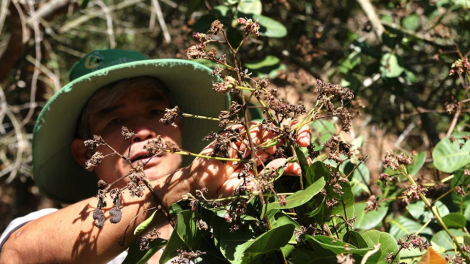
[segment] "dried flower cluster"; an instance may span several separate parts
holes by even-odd
[[[467,58],[462,58],[464,59],[459,59],[452,64],[451,67],[449,74],[450,75],[454,75],[456,71],[459,75],[460,75],[464,73],[469,74],[470,72],[470,64]]]

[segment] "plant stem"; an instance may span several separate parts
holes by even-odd
[[[467,263],[470,263],[470,258],[465,252],[462,248],[454,235],[452,234],[443,221],[441,217],[423,193],[420,192],[419,195],[422,201],[423,201],[433,214],[435,218],[438,222],[443,228],[452,240],[455,245],[463,258],[465,259]],[[401,173],[407,178],[412,185],[417,187],[418,186],[412,177],[406,172],[406,169],[403,165]]]

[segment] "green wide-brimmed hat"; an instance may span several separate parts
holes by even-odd
[[[212,85],[217,79],[209,68],[196,62],[178,59],[149,59],[139,52],[107,49],[94,51],[85,56],[73,66],[70,72],[70,82],[52,97],[42,110],[36,123],[33,136],[33,171],[35,181],[41,192],[53,199],[61,202],[70,203],[94,196],[97,191],[97,178],[95,174],[86,171],[73,157],[70,145],[76,134],[76,125],[83,108],[91,96],[99,89],[108,84],[123,79],[141,76],[147,76],[154,77],[160,81],[170,93],[170,100],[180,107],[182,112],[212,117],[217,117],[220,111],[228,108],[230,101],[230,96],[212,92]],[[209,132],[218,130],[218,123],[213,121],[189,118],[183,118],[182,148],[194,152],[198,152],[206,145],[200,141]],[[183,165],[188,165],[192,159],[186,155],[183,159]]]

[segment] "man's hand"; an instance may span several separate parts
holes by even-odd
[[[217,160],[201,158],[196,158],[188,168],[190,185],[192,191],[206,187],[209,191],[206,197],[224,197],[232,195],[235,190],[242,184],[243,180],[239,177],[239,173],[243,168],[243,163],[234,161],[230,161],[224,162]],[[271,129],[267,129],[257,123],[250,123],[250,136],[253,142],[253,146],[256,150],[255,155],[256,164],[260,169],[267,168],[276,169],[284,165],[284,174],[289,175],[301,175],[301,168],[297,162],[287,162],[287,158],[280,158],[274,159],[273,156],[283,144],[282,139]],[[228,152],[228,158],[233,159],[245,159],[250,158],[251,148],[243,125],[236,125],[226,129],[230,131],[223,135],[232,138]],[[296,143],[302,147],[307,147],[311,141],[311,133],[309,128],[305,125],[299,129],[295,136]],[[203,155],[212,156],[214,149],[218,148],[216,140],[206,147],[201,153]],[[297,125],[297,121],[291,122],[291,129]],[[255,188],[257,186],[249,186]]]

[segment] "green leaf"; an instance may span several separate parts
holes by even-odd
[[[158,238],[150,242],[150,245],[149,250],[145,251],[141,251],[140,249],[140,245],[138,243],[134,243],[131,247],[129,247],[128,253],[122,264],[146,264],[149,259],[157,252],[166,245],[167,241],[167,240],[162,239]]]
[[[379,251],[370,256],[366,263],[369,264],[386,264],[386,258],[389,253],[395,254],[398,250],[398,246],[396,241],[394,237],[387,233],[382,232],[375,230],[370,230],[363,233],[362,232],[362,236],[369,246],[369,247],[373,247],[374,245],[381,244]],[[400,260],[397,258],[397,263]]]
[[[276,227],[284,225],[293,225],[296,229],[300,229],[300,225],[293,219],[292,218],[281,211],[274,210],[269,213],[269,217],[272,227]],[[294,234],[293,234],[289,242],[295,243],[296,242],[296,238]]]
[[[417,220],[423,223],[427,222],[428,221],[434,217],[432,212],[428,210],[424,202],[420,200],[414,203],[408,205],[407,208],[408,212]],[[441,202],[442,201],[437,201],[433,206],[433,208],[436,207],[436,209],[442,217],[443,216],[449,214],[449,210],[446,205]]]
[[[339,71],[342,73],[346,74],[356,66],[360,64],[361,60],[360,55],[360,53],[356,51],[353,51],[353,52],[349,54],[345,61],[339,66]]]
[[[381,61],[381,65],[380,69],[383,77],[390,78],[392,78],[397,77],[403,73],[404,69],[403,64],[404,66],[404,63],[402,57],[392,53],[387,53],[382,56]]]
[[[261,15],[262,11],[262,4],[260,0],[241,0],[238,4],[237,9],[239,12],[248,14],[252,14]]]
[[[240,263],[235,261],[236,258],[241,258],[241,256],[236,255],[244,249],[244,244],[251,240],[255,239],[255,234],[250,227],[244,230],[238,230],[234,232],[230,231],[231,224],[224,221],[222,225],[219,226],[219,230],[214,232],[219,234],[218,246],[221,252],[231,263]]]
[[[443,217],[442,218],[443,222],[445,223],[447,227],[464,228],[466,225],[466,219],[463,215],[456,213],[451,213]]]
[[[254,21],[256,21],[257,20],[260,25],[259,35],[261,36],[275,38],[281,38],[286,36],[287,35],[287,31],[286,27],[282,24],[268,17],[262,15],[250,14],[239,12],[239,17],[243,17],[250,18]]]
[[[253,74],[259,77],[273,77],[277,76],[277,72],[286,66],[281,64],[280,65],[280,61],[277,57],[270,55],[266,57],[261,59],[255,60],[245,63],[245,67],[246,67],[251,70]]]
[[[383,219],[386,215],[389,207],[387,203],[383,202],[384,203],[381,203],[379,208],[376,212],[375,210],[365,213],[366,203],[356,203],[355,206],[355,210],[356,220],[353,226],[357,229],[361,229],[366,230],[371,229],[375,227],[381,223]]]
[[[230,17],[232,12],[230,8],[224,5],[219,5],[214,7],[214,13],[219,19],[225,20],[223,21],[227,20],[227,17]],[[209,25],[211,25],[212,21]],[[225,23],[224,21],[223,23]]]
[[[252,70],[256,70],[260,69],[264,67],[269,67],[275,65],[279,63],[279,59],[277,57],[270,55],[269,55],[264,58],[260,59],[245,63],[245,67]]]
[[[254,263],[253,261],[266,254],[274,251],[287,244],[292,236],[294,231],[294,225],[287,224],[272,229],[261,235],[254,240],[246,243],[243,252],[237,252],[237,255],[241,256],[241,263]]]
[[[311,200],[314,196],[322,190],[325,185],[325,181],[323,178],[319,178],[314,184],[310,185],[307,189],[296,192],[286,197],[286,204],[282,205],[278,202],[273,202],[268,204],[267,208],[267,212],[268,212],[274,209],[289,209],[294,208],[306,203]]]
[[[469,164],[470,164],[470,141],[467,141],[461,148],[458,143],[463,143],[463,141],[458,139],[470,134],[467,132],[458,132],[451,135],[456,139],[454,142],[450,142],[449,137],[444,138],[437,144],[432,153],[434,165],[437,169],[443,172],[451,173]]]
[[[214,14],[207,14],[202,16],[192,25],[193,32],[207,33],[210,29],[212,22],[217,19]]]
[[[191,17],[192,14],[201,7],[204,2],[203,0],[193,0],[188,3],[187,11],[186,12],[186,16]]]
[[[319,161],[317,161],[310,165],[306,173],[307,185],[310,185],[322,178],[326,180],[324,181],[329,181],[330,177],[330,173],[328,169],[323,162]]]
[[[454,244],[452,238],[447,234],[445,230],[441,230],[432,236],[431,242],[433,246],[433,247],[436,251],[443,250],[454,250]],[[449,229],[450,233],[457,238],[461,237],[466,236],[466,233],[462,231],[454,229]]]
[[[390,225],[390,229],[389,233],[394,237],[397,239],[410,234],[415,233],[421,229],[422,228],[422,224],[410,219],[403,216],[399,216],[397,217],[391,217],[386,220]],[[428,227],[427,227],[422,230],[421,230],[419,234],[423,234],[432,235],[432,230]]]
[[[369,193],[368,185],[370,184],[370,173],[366,165],[362,163],[356,169],[356,165],[349,160],[345,162],[340,166],[345,175],[349,175],[351,173],[350,179],[352,187],[352,191],[354,195],[358,196],[364,193]]]
[[[305,156],[305,155],[299,147],[295,147],[295,152],[296,156],[301,168],[302,174],[303,179],[307,179],[307,170],[309,169],[309,165]],[[308,180],[308,185],[312,184],[309,181]]]
[[[413,31],[417,30],[420,25],[420,23],[418,15],[414,14],[410,14],[405,17],[404,18],[402,21],[402,25],[405,29]]]
[[[201,232],[197,227],[197,222],[194,220],[196,216],[194,212],[190,210],[186,210],[178,213],[176,225],[172,233],[165,249],[160,260],[164,263],[170,260],[177,255],[177,249],[182,248],[186,250],[194,250],[198,248],[203,237]]]
[[[348,235],[349,241],[349,242],[357,248],[360,249],[364,248],[368,248],[368,244],[367,243],[364,239],[361,234],[355,231],[349,231]]]
[[[410,176],[413,176],[421,169],[425,162],[426,156],[426,152],[424,151],[422,152],[417,154],[413,156],[413,164],[412,164],[406,167]]]
[[[320,255],[318,251],[306,250],[308,249],[306,249],[297,248],[292,251],[292,264],[314,264],[318,263],[327,264],[337,264],[337,259],[336,254],[330,251],[330,255]]]
[[[461,186],[466,194],[466,195],[463,196],[456,193],[455,192],[455,191],[451,193],[452,202],[457,206],[460,208],[460,212],[462,212],[464,208],[468,207],[470,204],[470,199],[469,188],[467,187],[470,183],[470,178],[464,174],[464,169],[460,169],[454,173],[454,176],[451,181],[450,186],[451,188],[455,188],[457,186]]]
[[[360,256],[362,256],[368,252],[372,248],[366,248],[358,249],[353,247],[348,243],[343,242],[340,240],[331,237],[320,235],[313,236],[305,235],[305,239],[314,250],[318,249],[320,246],[324,250],[332,251],[336,254],[346,253],[351,252]],[[350,246],[350,250],[346,249],[346,245]]]
[[[331,138],[335,133],[335,125],[333,122],[325,120],[316,120],[310,124],[310,128],[312,129],[312,138],[316,141],[312,142],[318,146],[315,150],[318,150],[322,148],[323,144],[327,141],[331,139]]]
[[[153,220],[154,217],[158,210],[155,210],[151,215],[150,217],[149,217],[138,225],[134,231],[134,235],[140,235],[148,226]]]
[[[346,211],[348,219],[352,218],[355,212],[354,205],[354,196],[351,189],[349,182],[344,182],[340,184],[342,189],[340,190],[344,193],[343,194],[342,196],[336,193],[331,186],[327,189],[327,193],[328,197],[326,198],[333,198],[339,201],[339,205],[335,206],[331,211],[330,215],[341,215],[345,217],[346,217],[345,212]]]
[[[340,85],[344,87],[347,87],[354,91],[355,90],[359,87],[361,86],[361,82],[354,74],[350,73],[349,73],[345,75],[345,77],[341,80]]]

